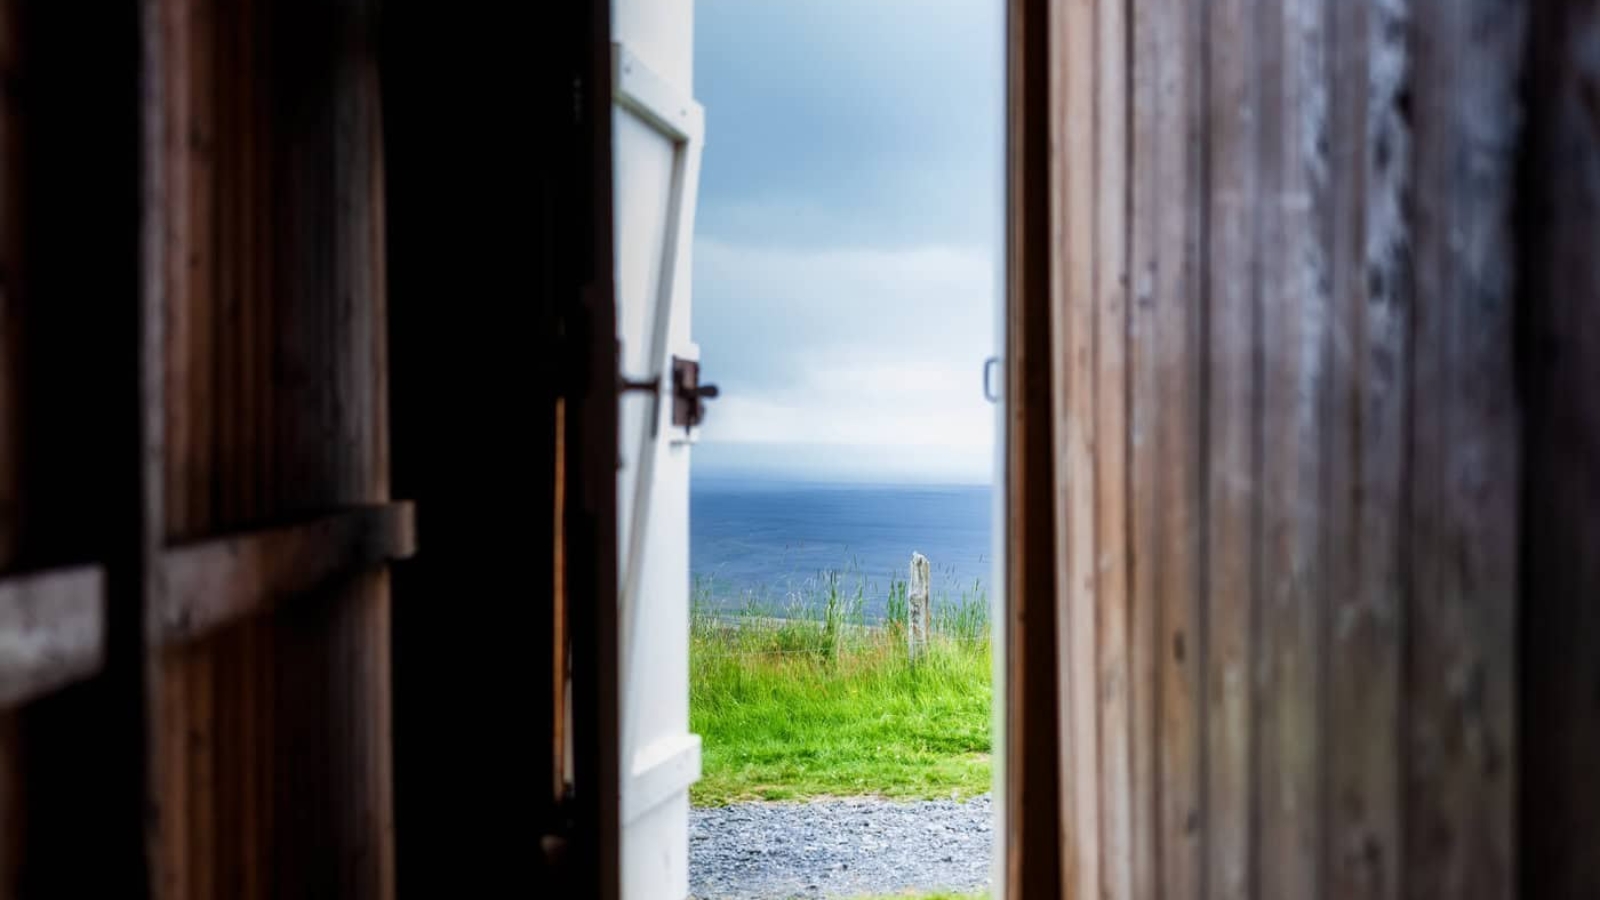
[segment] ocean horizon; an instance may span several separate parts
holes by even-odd
[[[936,602],[987,593],[992,582],[992,486],[985,484],[896,483],[696,474],[690,485],[690,567],[698,601],[723,610],[755,605],[779,614],[798,596],[816,596],[818,586],[835,573],[850,594],[860,587],[868,620],[882,618],[890,583],[907,578],[913,551],[929,557]]]

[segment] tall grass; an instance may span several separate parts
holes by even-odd
[[[990,650],[988,638],[988,599],[980,585],[934,599],[934,631],[927,651],[913,664],[907,655],[905,582],[889,583],[882,620],[867,620],[865,581],[846,572],[822,572],[805,592],[788,591],[780,607],[749,597],[733,609],[711,605],[709,585],[698,583],[691,625],[691,726],[704,739],[703,778],[693,791],[696,803],[715,804],[750,798],[774,799],[867,794],[901,797],[967,796],[989,789]]]

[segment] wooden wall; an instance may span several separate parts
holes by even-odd
[[[162,534],[174,545],[385,502],[388,497],[383,171],[375,2],[163,0],[153,5],[147,62],[160,89],[145,110],[155,121],[163,222],[152,261],[161,268],[156,290],[163,326]],[[156,802],[155,883],[162,897],[259,896],[301,892],[308,885],[334,896],[391,896],[393,861],[387,573],[344,573],[268,618],[242,620],[201,593],[194,608],[172,604],[173,584],[153,595],[155,628],[169,638],[151,660],[152,774]]]
[[[375,3],[154,0],[93,13],[42,0],[0,2],[0,629],[0,827],[0,896],[392,896],[394,867],[387,561],[411,553],[411,506],[389,502],[383,169]]]
[[[611,287],[609,15],[605,3],[507,7],[483,16],[449,16],[423,1],[146,0],[95,13],[52,0],[0,0],[0,896],[365,897],[432,896],[508,889],[596,897],[616,895],[615,608],[586,598],[615,595],[614,454],[587,451],[615,444],[615,346]],[[417,544],[412,502],[393,502],[391,480],[419,504],[438,552],[394,573]]]
[[[1052,717],[1012,693],[1009,765],[1026,775],[1055,769],[1060,852],[1045,858],[1049,827],[1013,809],[1012,826],[1035,825],[1007,879],[1028,897],[1592,897],[1600,888],[1597,854],[1596,568],[1597,286],[1594,275],[1596,16],[1591,4],[1447,0],[1097,0],[1012,2],[1013,139],[1048,134],[1048,152],[1012,150],[1013,417],[1012,528],[1050,536],[1048,553],[1026,539],[1013,546],[1014,627],[1051,630],[1049,661],[1016,673],[1055,678]],[[1050,774],[1008,790],[1036,810]],[[1039,330],[1048,332],[1049,383],[1037,379]],[[1055,725],[1055,742],[1041,750],[1036,729]]]

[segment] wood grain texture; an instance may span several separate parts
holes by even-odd
[[[1415,5],[1415,280],[1413,298],[1410,514],[1407,554],[1410,573],[1405,676],[1405,893],[1410,896],[1501,897],[1513,892],[1515,867],[1512,826],[1515,785],[1514,634],[1519,426],[1513,357],[1515,245],[1512,223],[1516,149],[1521,127],[1518,93],[1527,7],[1519,3],[1426,0]]]
[[[164,532],[168,544],[192,544],[168,552],[149,626],[151,639],[166,646],[154,670],[158,886],[163,896],[391,895],[393,889],[392,804],[390,800],[387,579],[371,571],[410,548],[410,525],[404,507],[381,507],[388,495],[383,346],[382,146],[372,4],[195,0],[153,0],[161,26],[161,61],[168,88],[149,114],[161,123],[165,225],[161,249],[165,377]],[[376,504],[375,510],[233,540],[222,536]],[[302,596],[328,610],[277,607],[276,599]]]
[[[1093,72],[1096,14],[1095,3],[1058,5],[1059,20],[1051,27],[1051,145],[1058,151],[1052,155],[1051,183],[1064,186],[1052,193],[1052,245],[1062,262],[1051,269],[1051,383],[1055,553],[1057,679],[1063,844],[1061,876],[1064,896],[1088,896],[1100,884],[1100,818],[1096,776],[1099,770],[1097,592],[1095,514],[1097,486],[1093,478],[1096,436],[1094,409],[1095,284],[1096,130],[1083,124],[1095,122],[1095,80]]]
[[[1323,856],[1329,898],[1396,898],[1403,882],[1401,667],[1407,592],[1403,583],[1409,389],[1407,358],[1410,338],[1411,282],[1410,182],[1412,176],[1410,94],[1409,8],[1406,0],[1336,5],[1330,25],[1331,132],[1361,136],[1361,142],[1329,154],[1330,271],[1332,288],[1327,365],[1326,478],[1324,586],[1327,604],[1325,629],[1327,810]]]
[[[1128,72],[1128,12],[1125,3],[1106,3],[1095,6],[1092,58],[1094,62],[1094,203],[1092,360],[1094,389],[1089,395],[1095,438],[1094,554],[1083,563],[1092,567],[1097,608],[1095,686],[1087,694],[1098,707],[1099,771],[1094,782],[1099,810],[1100,894],[1108,900],[1128,900],[1135,896],[1136,871],[1148,863],[1135,854],[1140,792],[1134,780],[1136,736],[1132,726],[1142,706],[1135,685],[1146,657],[1131,644],[1135,631],[1129,584],[1128,509],[1128,445],[1129,209],[1127,137],[1130,123]]]
[[[1092,0],[1051,5],[1036,18],[1050,37],[1049,97],[1031,100],[1051,117],[1049,190],[1012,221],[1047,230],[1049,270],[1011,285],[1049,295],[1055,627],[1062,891],[1066,896],[1235,897],[1507,896],[1514,885],[1515,708],[1519,445],[1523,440],[1514,366],[1518,158],[1525,5],[1437,0],[1207,0]]]
[[[1203,730],[1205,897],[1231,900],[1255,895],[1258,871],[1255,825],[1259,718],[1255,682],[1259,668],[1258,616],[1260,611],[1263,410],[1261,397],[1263,274],[1266,264],[1260,249],[1266,211],[1272,204],[1260,185],[1271,163],[1260,150],[1270,119],[1261,96],[1270,83],[1272,56],[1259,26],[1266,5],[1244,0],[1216,0],[1207,5],[1203,92],[1205,181],[1197,203],[1202,217],[1200,354],[1205,361],[1197,404],[1204,412],[1200,442],[1204,487],[1201,522],[1202,572],[1199,652],[1204,662]]]
[[[1257,154],[1260,166],[1258,320],[1259,509],[1256,514],[1257,594],[1255,698],[1257,895],[1271,897],[1316,897],[1323,882],[1321,840],[1326,735],[1323,731],[1325,596],[1322,590],[1325,401],[1330,301],[1327,157],[1331,146],[1326,49],[1328,7],[1320,0],[1265,4],[1258,26],[1261,121]]]

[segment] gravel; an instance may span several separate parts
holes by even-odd
[[[952,800],[901,802],[872,798],[853,798],[796,803],[750,803],[690,810],[690,872],[692,897],[698,900],[788,900],[792,898],[826,898],[927,891],[977,892],[988,889],[993,825],[990,799],[985,796],[963,802]]]

